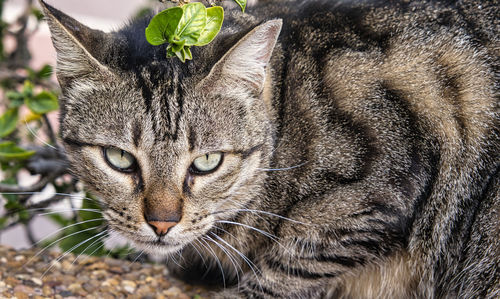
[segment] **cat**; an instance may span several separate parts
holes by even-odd
[[[171,255],[171,273],[192,282],[205,282],[225,286],[214,297],[229,298],[500,298],[499,264],[500,258],[499,92],[500,8],[494,1],[262,1],[245,12],[227,11],[222,30],[211,45],[192,48],[193,60],[183,63],[175,58],[166,58],[166,48],[148,45],[143,32],[152,16],[135,20],[111,34],[89,28],[41,1],[57,53],[57,77],[62,88],[60,130],[73,171],[102,202],[102,210],[111,228],[148,253]]]

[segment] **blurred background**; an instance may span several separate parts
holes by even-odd
[[[151,0],[50,0],[46,2],[90,27],[107,31],[119,28],[131,18],[149,8],[160,9],[162,4],[157,1]],[[20,221],[16,224],[17,219],[9,219],[4,222],[4,230],[0,230],[0,244],[8,245],[17,248],[26,248],[31,246],[34,240],[39,240],[56,231],[60,228],[60,224],[55,223],[46,216],[35,216],[29,221]],[[29,15],[25,23],[27,28],[24,30],[30,35],[26,40],[30,58],[23,60],[32,70],[39,70],[46,65],[55,66],[56,54],[51,42],[49,30],[46,23],[37,19],[36,13]],[[2,40],[4,55],[3,64],[11,64],[16,57],[11,56],[18,46],[19,40],[16,39],[15,32],[19,31],[23,25],[18,21],[25,13],[29,5],[39,8],[38,1],[16,0],[0,1],[4,4],[1,12],[2,28],[4,32]],[[73,206],[80,205],[83,194],[76,193],[71,199],[64,200],[52,206],[52,210],[69,210]],[[21,169],[17,175],[19,186],[29,186],[35,183],[40,179],[40,175],[33,175]],[[31,197],[28,201],[36,203],[50,198],[57,191],[51,183],[42,189],[40,194]],[[57,130],[58,111],[54,111],[46,114],[53,129]],[[5,96],[5,90],[1,90],[2,96],[0,100],[0,114],[6,111],[7,104]],[[21,66],[10,67],[16,75],[23,76],[24,72]],[[6,213],[4,206],[6,199],[0,196],[0,216]],[[42,130],[37,130],[36,135],[43,141],[48,141]],[[0,170],[0,181],[6,178],[5,171]],[[52,82],[56,82],[53,72],[48,79]],[[20,115],[30,113],[24,109],[20,109]],[[66,217],[71,217],[71,212],[65,212]],[[44,143],[39,140],[34,139],[34,143]],[[31,122],[25,126],[31,126]]]

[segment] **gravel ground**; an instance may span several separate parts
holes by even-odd
[[[202,288],[191,286],[168,276],[168,271],[164,265],[133,262],[103,257],[93,257],[83,256],[76,260],[74,254],[69,254],[60,260],[56,260],[63,254],[56,252],[45,252],[35,257],[37,250],[25,250],[17,251],[8,247],[0,246],[0,298],[16,298],[21,299],[34,298],[38,299],[45,298],[80,298],[99,299],[124,298],[137,299],[160,299],[164,298],[195,299],[209,298],[208,291]]]

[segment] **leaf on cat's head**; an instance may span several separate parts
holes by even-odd
[[[199,38],[195,46],[202,46],[206,45],[212,41],[221,29],[224,17],[224,11],[222,7],[218,6],[215,6],[207,9],[207,21],[205,27],[201,33]]]
[[[243,12],[244,12],[247,4],[247,0],[234,0],[240,7],[242,11]]]
[[[179,7],[172,7],[161,12],[153,17],[145,31],[146,38],[149,43],[153,45],[160,45],[173,40],[177,27],[182,17],[183,13],[183,9]]]
[[[185,40],[185,46],[191,46],[197,43],[202,31],[205,27],[207,20],[207,12],[205,6],[199,2],[191,3],[182,6],[183,14],[181,20],[179,21],[175,35],[179,37],[180,40]]]
[[[222,7],[215,6],[207,9],[202,3],[197,2],[187,4],[181,7],[175,7],[164,10],[152,18],[145,32],[147,41],[153,45],[160,45],[168,42],[167,53],[166,57],[178,57],[182,62],[192,59],[192,55],[190,49],[191,46],[202,46],[210,43],[221,29],[224,14]]]

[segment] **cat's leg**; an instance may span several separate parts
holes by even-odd
[[[203,251],[203,247],[198,247],[201,245],[191,244],[186,247],[178,254],[174,254],[167,259],[167,266],[171,275],[182,280],[192,284],[205,285],[213,287],[227,287],[235,284],[235,277],[224,266],[221,262],[213,257],[213,255],[207,254]]]
[[[404,248],[407,236],[407,213],[391,203],[390,197],[386,201],[372,200],[384,194],[367,193],[370,195],[364,195],[360,192],[358,198],[364,203],[355,208],[355,203],[343,206],[331,205],[338,200],[329,196],[319,199],[301,202],[294,207],[287,216],[293,220],[281,219],[276,230],[276,239],[270,240],[268,249],[261,249],[261,254],[254,258],[259,273],[248,272],[243,276],[238,289],[227,290],[218,296],[222,298],[321,298],[331,294],[332,288],[337,298],[350,291],[343,288],[342,281],[347,274],[360,272],[365,266],[380,263],[388,257]],[[362,200],[363,195],[367,201]]]

